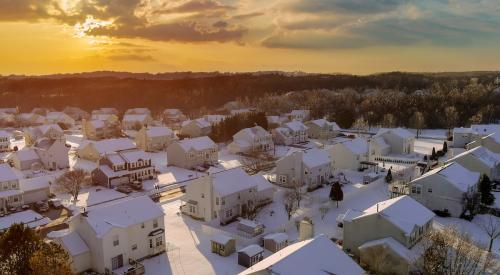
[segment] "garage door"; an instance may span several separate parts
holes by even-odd
[[[116,178],[111,180],[110,182],[111,186],[117,186],[123,184],[129,183],[129,178],[127,177],[123,177],[119,178]]]

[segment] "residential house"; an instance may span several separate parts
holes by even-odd
[[[226,117],[225,115],[204,115],[203,118],[213,126],[214,125],[223,121]]]
[[[171,165],[187,169],[192,169],[197,167],[214,165],[218,163],[218,147],[210,138],[206,136],[189,139],[185,139],[171,143],[167,148],[167,155],[168,165]]]
[[[52,108],[42,107],[36,107],[31,110],[31,113],[38,114],[42,116],[46,116],[48,112],[56,111]]]
[[[89,269],[104,274],[122,267],[131,261],[136,261],[165,252],[165,236],[164,213],[161,207],[155,203],[147,196],[142,196],[134,198],[119,200],[112,204],[107,204],[73,216],[68,221],[69,229],[57,235],[51,234],[53,238],[69,251],[73,261],[73,270],[77,272]],[[63,239],[69,234],[75,234],[68,239]]]
[[[3,107],[5,108],[0,108],[0,113],[3,113],[10,114],[14,115],[19,113],[19,108],[17,107]]]
[[[196,219],[211,221],[216,219],[222,224],[226,224],[233,221],[239,217],[245,217],[254,211],[257,204],[257,199],[259,196],[257,183],[253,178],[244,172],[240,167],[235,168],[214,173],[192,180],[186,187],[186,194],[183,200],[184,204],[181,207],[181,212]]]
[[[326,119],[316,119],[318,120],[314,120],[306,122],[305,124],[308,128],[307,131],[309,138],[319,139],[326,140],[333,138],[339,135],[340,131],[340,127],[334,122],[327,121]]]
[[[99,165],[91,174],[93,182],[104,186],[108,188],[114,187],[118,185],[131,183],[132,182],[156,178],[154,166],[152,165],[150,156],[142,150],[136,149],[127,149],[105,154],[105,156],[99,160]]]
[[[260,126],[254,126],[254,127],[242,129],[233,136],[233,141],[228,146],[228,148],[231,153],[243,153],[264,152],[268,152],[274,150],[274,144],[272,139],[272,135]]]
[[[494,133],[481,137],[475,139],[475,140],[469,143],[465,146],[467,150],[468,150],[481,146],[485,147],[487,149],[492,152],[496,153],[500,153],[500,133]]]
[[[45,169],[52,170],[69,168],[69,159],[68,155],[70,148],[70,146],[66,144],[65,138],[51,139],[46,138],[42,138],[37,141],[33,147],[35,151],[39,157],[41,162]]]
[[[268,128],[270,129],[274,129],[281,126],[281,125],[287,121],[287,119],[286,117],[276,116],[266,116],[266,117],[268,124]]]
[[[142,128],[152,124],[153,120],[151,116],[148,114],[125,114],[122,120],[122,128],[125,130],[138,130]]]
[[[285,247],[278,252],[273,254],[240,273],[238,275],[268,275],[283,274],[292,275],[315,274],[359,275],[365,274],[364,270],[352,259],[346,254],[332,241],[324,235],[319,235],[314,238],[294,243]]]
[[[17,115],[17,119],[22,126],[36,126],[46,124],[47,122],[46,118],[44,116],[34,113],[21,113]]]
[[[162,114],[163,121],[166,125],[173,126],[180,123],[188,118],[178,109],[165,109]]]
[[[170,144],[178,139],[174,132],[170,128],[166,127],[144,127],[136,134],[135,140],[137,147],[145,151],[160,151],[166,149]]]
[[[151,111],[147,108],[130,108],[132,109],[128,109],[125,113],[125,115],[132,114],[146,114],[150,116],[151,116]]]
[[[310,190],[314,189],[323,184],[326,183],[332,174],[330,153],[327,150],[314,148],[316,149],[312,149],[303,151],[299,150],[289,152],[288,154],[276,162],[276,180],[278,184],[286,186],[302,186],[304,185]]]
[[[43,138],[52,139],[60,139],[64,138],[64,133],[60,126],[56,124],[48,124],[42,125],[36,127],[32,127],[27,129],[23,132],[24,137],[26,146],[31,146],[35,144],[38,140]]]
[[[397,155],[401,155],[410,154],[414,152],[414,147],[415,135],[407,130],[402,128],[391,128],[389,129],[380,129],[376,135],[371,138],[369,143],[370,149],[370,159],[374,154],[374,156]]]
[[[465,148],[467,144],[486,136],[496,133],[500,133],[500,124],[472,124],[470,128],[453,128],[453,147],[460,148]]]
[[[263,237],[263,244],[266,249],[274,253],[288,246],[288,235],[284,233],[272,233]]]
[[[284,145],[289,145],[306,142],[307,140],[307,127],[302,122],[298,121],[293,121],[285,123],[280,127],[276,128],[272,130],[273,139],[275,144]]]
[[[257,191],[256,206],[262,206],[272,202],[273,200],[275,189],[273,185],[262,175],[258,174],[256,174],[251,176],[252,180],[256,183],[257,187]]]
[[[86,120],[87,119],[82,120],[82,131],[83,135],[86,139],[93,140],[99,140],[103,139],[116,137],[120,135],[121,132],[119,120],[115,120],[114,115],[109,115],[108,120],[96,120],[98,119]]]
[[[90,114],[82,109],[78,107],[77,107],[68,106],[63,109],[63,112],[69,116],[74,120],[76,121],[80,121],[84,119],[88,119],[90,116]]]
[[[496,180],[500,179],[500,153],[495,153],[490,151],[484,147],[480,146],[482,147],[477,147],[457,155],[450,159],[444,163],[447,164],[454,162],[459,164],[467,169],[488,176],[492,180]]]
[[[120,114],[116,108],[108,107],[104,107],[92,111],[92,116],[96,115],[105,114],[111,114],[117,116]]]
[[[295,120],[298,121],[302,121],[302,122],[306,121],[310,119],[310,110],[293,110],[288,114],[287,115],[289,120],[291,121]]]
[[[331,158],[332,162],[332,166],[334,170],[358,170],[361,166],[361,162],[367,161],[368,157],[368,143],[365,139],[361,138],[357,138],[353,139],[350,139],[340,142],[334,144],[327,149],[330,153]]]
[[[16,174],[8,164],[0,164],[0,213],[4,213],[8,212],[12,208],[18,207],[23,205],[23,195],[22,190],[20,190],[18,177]]]
[[[459,164],[454,162],[430,171],[418,178],[410,182],[411,197],[432,211],[437,210],[447,212],[454,217],[460,217],[466,210],[466,198],[472,198],[473,194],[479,190],[477,186],[480,179],[480,173],[470,171]]]
[[[23,193],[23,199],[25,204],[29,204],[34,203],[39,201],[43,201],[48,199],[50,195],[50,184],[55,180],[49,176],[39,176],[37,177],[22,179],[19,182],[20,189]]]
[[[235,253],[236,240],[233,238],[220,234],[216,234],[218,235],[213,236],[211,240],[211,249],[212,253],[215,253],[225,257],[231,255],[234,251]]]
[[[181,135],[191,137],[191,138],[203,136],[207,136],[211,132],[212,128],[211,129],[211,124],[203,118],[198,118],[198,119],[183,121],[181,125],[180,135],[181,133]]]
[[[107,154],[112,153],[119,151],[131,149],[135,149],[136,145],[128,138],[117,138],[115,139],[108,139],[97,141],[89,141],[84,143],[80,145],[77,150],[77,154],[80,158],[96,162]]]
[[[5,126],[11,127],[15,127],[19,126],[16,122],[16,116],[17,115],[8,113],[0,112],[0,125]]]
[[[413,199],[409,196],[404,195],[399,197],[380,202],[362,211],[349,209],[346,213],[340,215],[338,221],[343,224],[343,249],[348,251],[356,256],[366,260],[364,247],[369,246],[370,242],[390,238],[401,245],[405,254],[412,254],[411,250],[426,234],[432,230],[432,225],[434,213]],[[409,274],[412,264],[411,262],[402,262],[400,257],[391,259],[397,264],[387,266],[387,273],[392,274]],[[392,254],[400,254],[400,251],[391,251],[395,253],[387,253],[383,255],[388,257]],[[387,249],[391,249],[391,246],[386,246]],[[370,265],[370,261],[365,263]]]
[[[10,148],[11,140],[10,142],[11,136],[11,134],[3,130],[0,130],[0,152],[6,152],[11,150]]]
[[[9,160],[16,169],[22,170],[40,170],[43,166],[41,160],[35,149],[30,147],[26,147],[22,149],[14,152],[10,155]]]
[[[116,125],[121,123],[120,122],[118,116],[114,114],[103,114],[97,113],[95,114],[93,113],[90,118],[90,120],[99,120],[107,122],[112,125]]]
[[[75,125],[75,120],[71,117],[63,112],[49,112],[48,114],[47,112],[46,118],[48,123],[61,125],[62,124],[66,125],[69,128]]]
[[[264,252],[263,248],[258,245],[254,244],[252,244],[238,251],[238,264],[245,267],[250,267],[254,265],[263,260],[263,252]]]
[[[236,109],[230,110],[230,115],[232,116],[241,114],[250,113],[253,111],[252,109],[248,108],[239,108],[241,109]]]

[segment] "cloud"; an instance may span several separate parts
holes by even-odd
[[[265,15],[265,13],[261,12],[250,12],[252,13],[247,13],[235,15],[231,17],[231,19],[238,20],[243,20],[255,17],[257,17]]]
[[[167,14],[171,13],[189,13],[206,11],[213,10],[234,10],[235,8],[231,6],[225,5],[213,0],[192,0],[185,2],[176,6],[163,9],[155,12]]]
[[[346,12],[354,14],[360,14],[384,12],[396,9],[410,0],[375,0],[371,1],[361,0],[297,0],[290,3],[287,7],[290,11],[300,13],[338,13],[340,14]]]

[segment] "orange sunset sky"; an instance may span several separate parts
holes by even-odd
[[[237,0],[233,1],[213,0],[0,0],[0,74],[40,74],[106,70],[141,72],[198,71],[246,71],[273,70],[365,74],[386,71],[447,71],[500,70],[500,5],[498,0],[418,0],[373,0]]]

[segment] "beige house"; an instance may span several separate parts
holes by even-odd
[[[166,149],[170,144],[178,139],[174,132],[170,128],[166,127],[144,127],[136,134],[135,140],[137,147],[145,151],[160,151]]]
[[[104,157],[99,160],[99,165],[91,174],[93,182],[104,186],[108,188],[112,188],[119,185],[126,184],[136,181],[139,181],[156,178],[155,169],[151,162],[151,157],[143,151],[138,149],[128,149],[106,154]]]
[[[364,270],[332,241],[326,235],[319,235],[311,239],[297,242],[287,246],[238,274],[241,275],[272,275],[281,274],[292,275],[315,274],[361,275],[365,274]]]
[[[233,221],[238,217],[245,217],[254,211],[257,205],[258,193],[258,183],[250,176],[244,172],[240,167],[235,168],[214,173],[196,179],[190,182],[186,187],[186,196],[182,199],[184,203],[181,207],[182,214],[183,213],[197,219],[208,221],[216,219],[222,224],[226,224]]]
[[[181,127],[180,134],[184,136],[188,136],[192,138],[197,137],[203,136],[207,136],[211,131],[211,125],[208,121],[203,118],[198,118],[198,119],[183,121],[181,125]]]
[[[338,221],[343,223],[343,249],[348,251],[366,261],[368,257],[364,257],[368,251],[364,248],[373,246],[373,241],[390,238],[405,248],[403,252],[409,255],[413,254],[411,250],[432,228],[434,213],[407,195],[395,198],[380,202],[362,211],[349,209],[346,213],[339,216]],[[392,260],[399,264],[388,265],[386,272],[398,274],[407,274],[410,272],[411,262],[399,262],[400,258]],[[400,255],[401,251],[392,251]],[[386,249],[391,249],[390,244]],[[370,261],[364,263],[370,265]]]
[[[70,146],[66,144],[65,138],[51,139],[46,138],[42,138],[37,141],[34,146],[35,151],[39,157],[41,162],[45,169],[49,170],[53,170],[69,168],[69,159],[68,155],[70,148]]]
[[[492,180],[496,180],[500,179],[500,153],[494,153],[485,148],[481,146],[482,147],[477,147],[459,154],[452,158],[446,161],[445,164],[455,162],[459,164],[467,169],[488,176]]]
[[[35,126],[42,125],[47,123],[47,119],[43,116],[35,113],[21,113],[17,115],[17,119],[22,126]]]
[[[146,114],[151,116],[151,112],[148,108],[142,107],[138,108],[133,108],[126,110],[125,115],[132,114]]]
[[[356,170],[360,168],[363,161],[367,161],[368,157],[368,144],[366,140],[362,138],[354,138],[356,139],[342,141],[332,145],[326,149],[330,152],[330,156],[332,161],[332,166],[334,170],[339,170],[343,169],[350,170]]]
[[[104,121],[111,125],[115,125],[120,124],[120,122],[118,116],[115,114],[109,114],[93,113],[90,118],[90,120],[99,120]]]
[[[10,208],[17,207],[23,205],[23,193],[20,189],[19,180],[16,174],[8,164],[0,164],[0,213],[6,213],[10,211]]]
[[[34,203],[39,201],[43,201],[48,199],[50,195],[50,186],[51,182],[55,182],[55,178],[51,176],[37,176],[37,177],[21,179],[19,182],[20,189],[23,193],[23,199],[25,204],[29,204]]]
[[[11,134],[3,130],[0,130],[0,152],[6,152],[11,150],[10,148],[11,140],[10,142]]]
[[[276,128],[272,130],[273,139],[275,144],[284,145],[289,145],[306,142],[307,140],[307,127],[301,121],[295,120],[297,121],[293,121],[285,123],[280,127]]]
[[[83,135],[86,139],[93,140],[98,140],[115,137],[119,136],[121,132],[119,120],[115,119],[114,115],[110,115],[107,120],[99,120],[95,119],[89,120],[82,120],[82,131]]]
[[[26,129],[23,133],[25,141],[26,146],[31,146],[35,144],[38,139],[44,138],[53,139],[57,139],[64,138],[64,133],[60,126],[56,124],[47,124],[45,125],[41,125],[39,126]]]
[[[49,112],[48,114],[47,112],[46,118],[48,123],[57,124],[64,124],[70,127],[71,127],[75,125],[75,121],[73,118],[66,114],[62,112]]]
[[[500,153],[500,133],[493,133],[486,136],[477,138],[473,141],[465,145],[466,149],[469,150],[480,146],[484,147],[490,151],[494,153]]]
[[[303,151],[299,150],[290,152],[285,156],[276,162],[276,180],[279,185],[290,186],[305,186],[309,189],[313,189],[327,182],[332,174],[331,161],[329,152],[323,149],[311,149]]]
[[[116,139],[108,139],[97,141],[89,141],[84,143],[78,147],[77,152],[78,157],[88,160],[96,162],[98,161],[107,154],[112,153],[119,151],[131,149],[135,149],[136,145],[130,139],[126,138],[118,138]]]
[[[147,126],[152,124],[153,120],[151,116],[148,114],[125,114],[122,120],[122,126],[123,130],[138,130],[143,127],[147,127]]]
[[[308,135],[310,138],[319,139],[325,140],[333,138],[339,135],[340,131],[340,127],[334,122],[327,121],[326,119],[318,119],[316,120],[309,121],[304,123],[308,127],[307,131]]]
[[[116,108],[108,107],[104,107],[92,111],[92,116],[96,115],[105,114],[112,114],[116,116],[120,115],[119,114],[118,110]]]
[[[295,120],[304,122],[310,119],[310,110],[305,110],[301,109],[303,110],[293,110],[289,113],[287,115],[288,119],[291,121]]]
[[[43,168],[40,158],[35,149],[30,147],[26,147],[22,149],[13,153],[9,158],[9,160],[15,168],[22,171],[27,170],[39,170]]]
[[[165,109],[162,114],[163,121],[168,125],[171,124],[179,123],[185,120],[186,120],[186,116],[183,114],[181,110],[177,109]]]
[[[483,137],[493,134],[498,133],[500,134],[500,124],[472,124],[470,128],[461,128],[463,127],[453,129],[453,147],[460,148],[465,148],[467,144],[480,139]]]
[[[415,138],[414,134],[405,129],[401,128],[392,128],[388,129],[380,129],[378,133],[370,139],[370,159],[374,154],[374,156],[397,155],[401,155],[410,154],[414,152],[414,144]]]
[[[208,166],[217,164],[218,160],[218,147],[210,138],[205,136],[195,138],[176,141],[169,145],[167,149],[167,155],[168,165],[171,165],[187,169],[192,169],[201,166]]]
[[[90,269],[103,274],[111,272],[126,265],[131,261],[140,260],[165,252],[165,235],[164,214],[162,208],[145,195],[141,197],[121,199],[112,204],[105,205],[71,217],[68,222],[69,228],[63,231],[51,232],[48,237],[61,244],[68,252],[72,259],[72,267],[75,272],[80,272]]]
[[[426,207],[431,210],[438,210],[450,213],[451,216],[458,217],[466,211],[466,204],[465,197],[471,197],[478,189],[477,185],[480,180],[480,174],[469,170],[457,163],[451,163],[442,167],[432,170],[420,177],[410,182],[411,197]]]
[[[272,139],[272,135],[260,126],[254,126],[254,127],[242,129],[233,136],[233,141],[228,146],[229,151],[232,153],[241,153],[262,152],[266,152],[274,150],[274,144]]]

